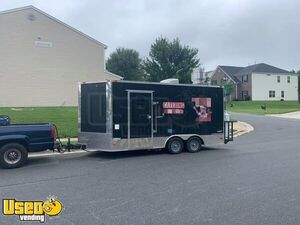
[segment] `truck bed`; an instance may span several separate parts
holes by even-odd
[[[29,152],[41,151],[55,148],[54,147],[54,138],[52,133],[54,128],[53,124],[45,123],[40,123],[38,124],[14,124],[6,126],[0,126],[0,146],[8,142],[15,140],[19,142],[20,140],[24,144]]]

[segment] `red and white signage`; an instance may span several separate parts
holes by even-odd
[[[163,102],[163,108],[164,114],[184,114],[185,103],[183,102]]]
[[[163,108],[166,109],[184,109],[185,107],[185,103],[183,102],[163,102]]]
[[[164,109],[164,113],[167,114],[183,114],[184,112],[184,110],[182,109]]]

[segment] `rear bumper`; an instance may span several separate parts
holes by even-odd
[[[56,143],[56,141],[54,141],[52,142],[36,143],[30,144],[29,147],[29,152],[37,152],[42,151],[51,150],[55,149]]]

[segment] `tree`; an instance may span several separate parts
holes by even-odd
[[[234,89],[234,87],[231,81],[226,81],[223,86],[224,90],[224,95],[228,98],[229,95],[230,97]],[[231,102],[231,99],[230,100]]]
[[[190,48],[189,46],[182,46],[178,38],[170,41],[166,38],[161,38],[155,39],[155,41],[151,46],[149,57],[146,58],[143,63],[143,69],[145,70],[148,80],[158,82],[165,79],[172,78],[178,78],[181,83],[191,83],[191,74],[194,68],[196,68],[199,64],[199,60],[197,56],[198,50],[194,48]]]
[[[121,76],[126,80],[133,80],[137,81],[145,79],[144,78],[143,72],[141,69],[141,60],[138,52],[132,49],[121,48],[117,48],[109,57],[106,63],[106,66],[107,70],[111,72]]]

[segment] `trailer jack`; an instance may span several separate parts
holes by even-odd
[[[231,121],[224,121],[224,143],[226,144],[231,141],[233,141],[233,123],[235,122]]]
[[[68,138],[68,141],[66,145],[63,145],[64,149],[68,152],[70,152],[72,150],[78,149],[85,150],[86,148],[86,146],[78,143],[76,144],[72,144],[70,140],[70,138]]]

